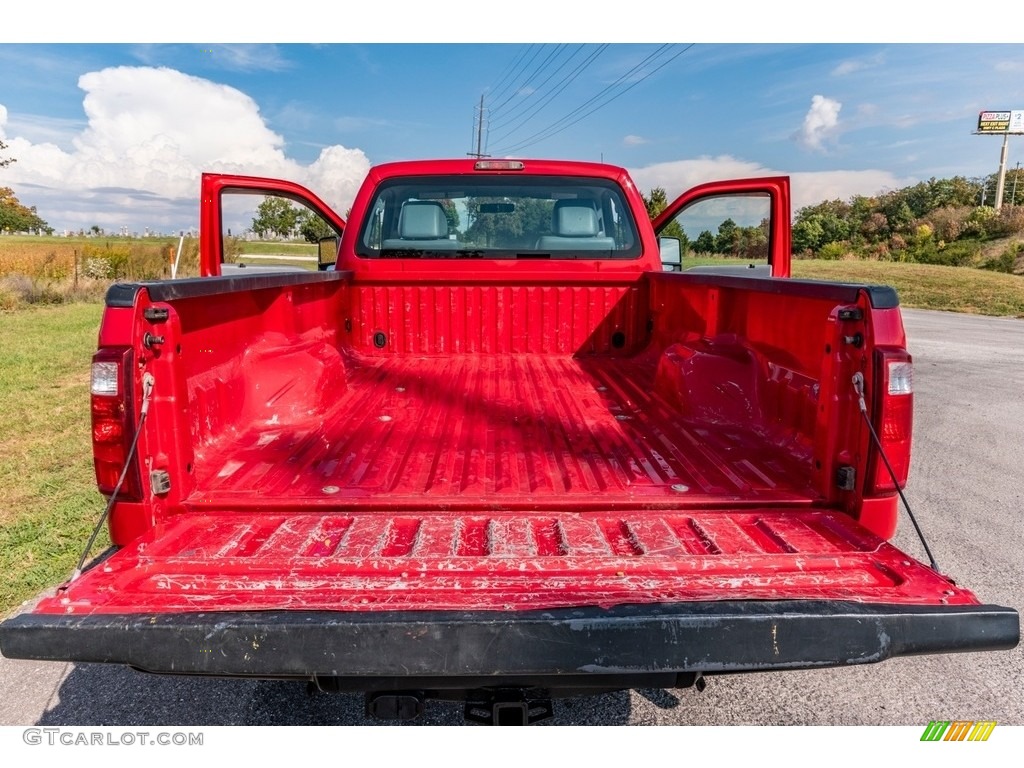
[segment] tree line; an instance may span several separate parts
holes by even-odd
[[[990,268],[1011,271],[1017,246],[1013,246],[993,263],[985,262],[981,254],[987,242],[1024,233],[1024,171],[1013,169],[1006,174],[1004,204],[998,214],[994,208],[996,175],[974,179],[961,176],[940,179],[935,178],[872,196],[856,195],[846,200],[826,200],[797,210],[792,223],[792,254],[799,258],[839,259],[848,257]],[[717,232],[705,231],[691,241],[674,222],[663,234],[680,238],[684,253],[752,257],[766,247],[764,222],[760,227],[738,227],[729,219],[720,224]],[[669,205],[664,188],[655,188],[643,198],[652,219]]]
[[[793,252],[798,257],[833,259],[850,257],[962,266],[980,266],[1011,271],[1016,245],[995,264],[984,263],[983,250],[986,242],[1024,233],[1024,178],[1017,179],[1018,171],[1013,171],[1008,175],[1004,204],[998,213],[992,206],[994,178],[971,179],[961,176],[926,181],[871,197],[857,195],[846,201],[832,200],[801,208],[795,216],[793,226]]]
[[[849,257],[955,265],[979,265],[981,250],[987,241],[1024,233],[1024,176],[1019,168],[1007,172],[1002,210],[997,213],[992,205],[995,195],[995,175],[973,179],[962,176],[930,180],[872,196],[856,195],[846,200],[828,200],[798,209],[791,224],[794,257],[836,259]],[[767,221],[757,226],[739,226],[731,219],[725,219],[715,231],[704,230],[691,240],[677,222],[671,222],[662,234],[680,239],[683,253],[758,258],[767,252]],[[280,197],[268,197],[258,206],[251,229],[258,236],[299,237],[313,243],[334,233],[326,222],[311,211]],[[10,187],[0,187],[0,232],[35,232],[52,234],[53,230],[34,208],[23,205]],[[488,237],[492,227],[523,227],[522,217],[505,220],[469,211],[472,235]],[[656,218],[669,204],[664,188],[655,187],[643,198],[650,218]],[[1015,246],[993,268],[1009,270],[1014,261]],[[458,214],[450,204],[446,209],[451,229],[458,230]],[[16,161],[12,158],[0,157],[0,169]],[[529,218],[548,214],[540,210],[531,212]],[[8,148],[0,140],[0,151]]]
[[[10,187],[0,187],[0,232],[32,232],[52,234],[54,230],[38,214],[35,206],[27,207],[20,202]]]

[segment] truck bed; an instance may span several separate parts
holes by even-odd
[[[838,389],[858,369],[859,348],[845,342],[836,307],[871,308],[875,330],[901,334],[896,307],[856,286],[656,274],[635,285],[547,286],[359,287],[332,276],[227,278],[112,289],[100,340],[120,351],[147,326],[163,334],[146,362],[157,383],[139,454],[167,471],[167,491],[147,503],[123,503],[111,512],[112,539],[122,548],[0,628],[2,650],[8,657],[124,663],[153,672],[332,679],[361,690],[474,690],[499,685],[564,689],[650,685],[650,673],[675,675],[868,663],[903,654],[1013,648],[1020,634],[1015,610],[981,604],[974,595],[891,545],[845,507],[832,479],[841,444],[857,445],[858,413],[850,391]]]
[[[327,412],[280,426],[271,418],[250,426],[241,436],[230,433],[206,448],[196,462],[196,491],[186,503],[197,510],[238,509],[251,505],[314,508],[319,506],[424,510],[462,508],[504,510],[553,509],[568,501],[574,510],[676,508],[716,501],[733,504],[809,503],[809,458],[794,444],[779,446],[779,437],[755,429],[685,418],[655,391],[655,358],[643,355],[632,358],[550,356],[375,357],[347,354],[345,363],[347,388]],[[299,378],[275,382],[279,393],[304,385]]]

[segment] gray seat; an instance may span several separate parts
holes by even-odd
[[[541,236],[536,247],[540,250],[560,251],[573,250],[615,250],[614,238],[604,236],[601,231],[599,214],[596,206],[592,201],[580,200],[559,200],[554,204],[552,226],[553,234]]]
[[[403,205],[399,215],[398,230],[399,237],[386,239],[382,245],[382,249],[458,250],[459,246],[458,242],[449,238],[447,217],[441,204],[434,201],[407,201]]]

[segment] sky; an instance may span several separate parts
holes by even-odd
[[[647,19],[639,30],[614,18],[579,29],[555,14],[556,25],[534,24],[544,5],[521,1],[518,26],[482,19],[476,27],[449,34],[402,15],[405,25],[389,34],[384,17],[369,12],[322,21],[324,28],[338,27],[337,42],[309,44],[318,37],[317,11],[298,0],[290,22],[242,27],[210,22],[222,43],[195,40],[195,17],[158,24],[112,16],[21,19],[0,31],[0,138],[17,161],[0,171],[0,186],[9,186],[59,232],[87,229],[176,232],[197,225],[199,176],[205,170],[285,178],[304,184],[344,213],[370,165],[394,160],[462,156],[474,151],[480,100],[484,101],[483,150],[491,155],[603,161],[627,168],[642,190],[661,185],[672,196],[695,184],[714,179],[783,174],[793,177],[794,209],[826,199],[868,195],[935,177],[988,175],[998,168],[1001,140],[972,134],[980,110],[1024,108],[1024,46],[981,39],[995,27],[924,29],[908,42],[858,42],[872,37],[854,23],[848,40],[810,28],[796,35],[776,18],[773,26],[724,25],[721,17]],[[1024,160],[1024,138],[1010,138],[1008,165]],[[859,6],[868,15],[886,10],[872,1]],[[622,31],[620,42],[599,43],[611,30]],[[473,10],[454,4],[454,16]]]

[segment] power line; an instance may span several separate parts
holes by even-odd
[[[519,118],[525,110],[532,106],[527,102],[531,98],[546,95],[541,93],[542,90],[547,83],[567,66],[585,46],[585,44],[581,44],[546,78],[537,87],[528,97],[524,99],[524,102],[517,111],[510,115],[503,121],[498,121],[493,124],[494,129],[499,129]],[[564,82],[564,79],[551,87],[556,88],[562,82]]]
[[[672,44],[662,44],[637,64],[610,84],[558,120],[524,140],[528,141],[558,126],[589,106],[610,91],[618,87],[627,79],[639,71],[668,48],[670,48]]]
[[[496,91],[500,88],[513,72],[517,64],[527,55],[528,51],[532,48],[532,44],[524,48],[522,48],[518,56],[514,58],[512,62],[505,70],[499,79],[498,83],[494,87]],[[499,94],[492,95],[492,98],[500,98],[500,95],[504,93],[503,91]]]
[[[526,101],[535,93],[535,89],[531,89],[531,92],[524,95],[523,91],[531,87],[535,79],[544,71],[549,67],[551,63],[564,48],[568,47],[567,44],[558,44],[530,74],[525,79],[505,101],[492,110],[492,117],[501,114],[500,110],[504,105],[513,99],[520,96]]]
[[[639,65],[596,96],[583,104],[558,121],[509,148],[496,151],[503,153],[518,151],[526,147],[552,137],[574,125],[631,90],[666,66],[677,58],[691,49],[695,44],[691,43],[621,91],[612,95],[604,101],[567,124],[555,129],[558,125],[568,119],[616,85],[638,69]],[[651,59],[654,54],[651,55],[642,64]]]
[[[516,77],[529,66],[530,66],[540,53],[544,46],[540,44],[535,52],[525,64],[521,68],[517,74],[510,82],[509,86],[516,82]],[[510,100],[514,98],[518,89],[515,89],[507,98],[496,107],[492,107],[492,113],[502,107]],[[500,94],[492,98],[493,102],[500,98]],[[531,44],[531,49],[535,44]],[[506,91],[509,89],[506,86]]]
[[[527,117],[514,127],[498,137],[495,141],[500,141],[513,134],[518,130],[555,98],[559,95],[587,69],[610,45],[604,43],[585,59],[564,79],[552,91]],[[509,120],[503,124],[507,125]]]

